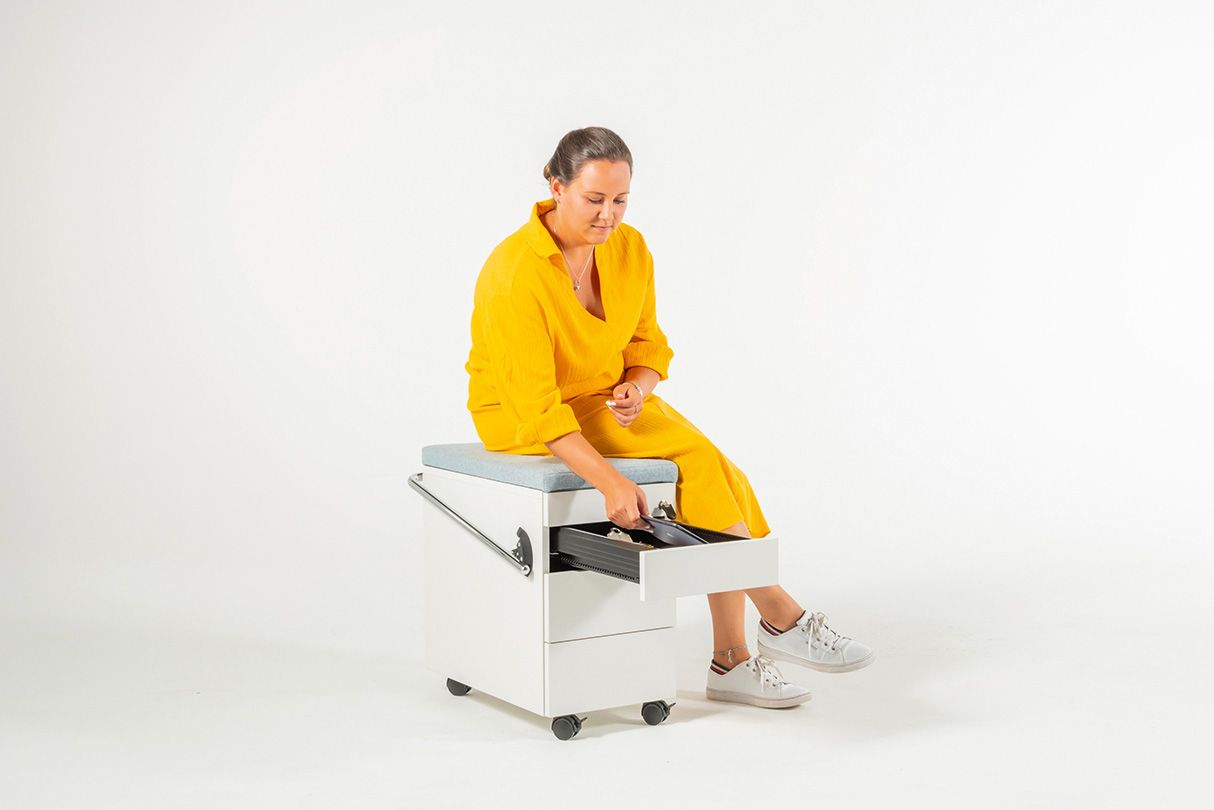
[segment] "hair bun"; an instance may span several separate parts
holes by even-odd
[[[568,132],[561,139],[556,149],[544,168],[544,177],[550,181],[554,178],[563,183],[572,183],[578,176],[587,161],[595,160],[622,161],[627,163],[630,173],[633,168],[632,155],[625,143],[616,133],[604,127],[589,127]],[[558,168],[562,171],[562,175],[557,175]]]

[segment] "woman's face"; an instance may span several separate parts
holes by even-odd
[[[556,212],[561,232],[566,239],[577,238],[588,244],[601,244],[607,239],[621,221],[627,204],[631,175],[628,163],[624,161],[595,160],[585,163],[580,172],[568,186],[555,179],[552,182],[553,197],[560,200]]]

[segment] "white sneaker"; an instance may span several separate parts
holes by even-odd
[[[706,690],[707,699],[743,703],[769,708],[789,707],[803,703],[811,699],[812,695],[807,689],[784,681],[774,662],[760,654],[738,663],[726,671],[714,662],[710,665]]]
[[[758,648],[761,654],[780,660],[802,665],[819,671],[835,673],[852,671],[867,666],[874,659],[874,652],[867,646],[849,637],[840,635],[825,624],[826,618],[821,612],[811,613],[805,611],[792,628],[782,632],[761,618],[758,634]]]

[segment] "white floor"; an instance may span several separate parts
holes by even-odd
[[[680,700],[665,725],[648,727],[634,706],[592,713],[574,741],[557,741],[544,720],[474,691],[461,699],[447,694],[443,677],[410,658],[407,645],[386,639],[381,655],[328,651],[255,638],[210,635],[77,610],[79,618],[38,619],[34,612],[7,611],[0,702],[0,803],[9,808],[423,807],[514,806],[680,806],[711,802],[833,807],[1209,807],[1206,767],[1211,749],[1209,613],[1202,570],[1114,556],[1100,563],[1055,555],[1048,563],[978,561],[911,584],[894,567],[849,570],[854,588],[823,587],[832,624],[878,647],[879,660],[866,670],[832,677],[782,664],[784,673],[810,685],[816,697],[803,707],[778,711],[710,703],[702,697],[708,633],[703,599],[679,601]]]

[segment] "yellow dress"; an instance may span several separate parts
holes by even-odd
[[[629,366],[646,366],[666,380],[673,353],[656,319],[653,259],[640,232],[623,222],[594,250],[605,320],[592,315],[576,297],[558,247],[539,218],[556,204],[551,198],[534,204],[529,221],[501,242],[489,255],[476,281],[471,326],[472,345],[465,368],[469,374],[468,405],[476,431],[487,450],[506,453],[553,455],[544,443],[577,430],[605,457],[664,458],[677,463],[676,510],[680,522],[720,531],[743,520],[752,537],[763,537],[770,531],[747,477],[695,426],[655,393],[646,395],[640,415],[627,427],[620,426],[605,403]]]

